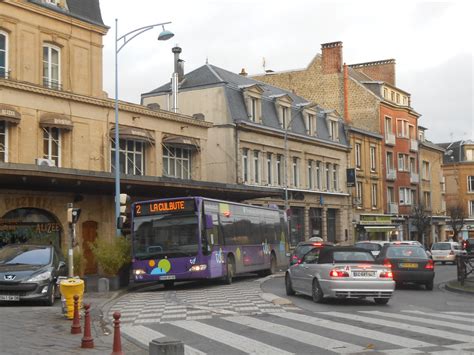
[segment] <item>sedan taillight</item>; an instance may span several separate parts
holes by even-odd
[[[384,259],[383,266],[388,268],[392,268],[392,265],[389,259]]]
[[[380,278],[386,278],[393,279],[393,273],[390,271],[384,271],[386,272],[381,272],[380,274]]]
[[[336,269],[332,269],[329,274],[329,276],[334,277],[349,277],[349,273],[347,271]]]
[[[432,259],[429,259],[426,265],[425,264],[425,269],[432,270],[434,270],[434,263]]]

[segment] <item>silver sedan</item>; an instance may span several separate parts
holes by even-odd
[[[329,247],[325,248],[314,248],[304,256],[299,264],[292,265],[287,271],[285,277],[286,295],[292,295],[296,292],[312,296],[315,302],[322,303],[326,297],[345,298],[373,298],[376,304],[387,304],[395,289],[395,283],[391,269],[381,265],[374,264],[375,260],[370,251],[353,247]]]

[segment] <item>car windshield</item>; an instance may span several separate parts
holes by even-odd
[[[382,247],[381,246],[380,244],[374,243],[356,243],[355,246],[361,248],[371,251],[380,251]]]
[[[387,251],[387,257],[390,258],[414,258],[427,259],[428,257],[426,253],[421,247],[417,246],[395,246],[393,247],[389,247]]]
[[[134,224],[133,249],[134,257],[138,259],[148,259],[165,256],[170,257],[176,257],[195,256],[198,251],[198,222],[196,214],[183,215],[167,214],[151,216],[136,218]]]
[[[451,248],[451,244],[447,243],[436,243],[432,245],[432,250],[450,250]]]
[[[334,251],[333,256],[333,261],[336,262],[374,262],[374,258],[370,252],[356,251]]]
[[[51,248],[45,247],[19,245],[17,246],[8,246],[0,249],[0,265],[46,265],[50,263],[51,257]]]

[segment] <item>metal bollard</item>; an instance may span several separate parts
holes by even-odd
[[[73,297],[74,301],[74,313],[73,320],[71,328],[71,334],[78,334],[82,333],[82,331],[79,316],[79,297],[78,295],[74,295]]]
[[[90,304],[85,304],[87,305],[84,305],[85,310],[84,325],[84,335],[81,342],[81,348],[94,348],[94,343],[93,339],[91,335],[91,331],[90,310]]]
[[[114,312],[113,316],[114,320],[114,334],[113,347],[113,351],[110,355],[123,355],[121,344],[120,325],[120,319],[121,315],[120,312]]]

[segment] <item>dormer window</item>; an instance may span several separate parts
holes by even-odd
[[[317,122],[316,112],[312,109],[306,108],[303,112],[304,119],[306,131],[306,134],[310,136],[315,136],[317,132],[317,126],[316,122]]]
[[[330,139],[334,141],[338,141],[339,139],[339,127],[338,120],[331,118],[329,118],[328,121],[328,127]]]
[[[249,117],[251,121],[256,122],[258,119],[258,99],[254,97],[250,97],[250,112]]]
[[[270,98],[275,100],[275,107],[277,111],[280,127],[285,130],[290,130],[290,128],[292,117],[291,118],[292,112],[292,106],[293,100],[289,94],[283,93],[285,94],[271,95]]]
[[[258,123],[262,123],[262,110],[261,105],[262,105],[261,101],[263,90],[258,84],[252,84],[254,85],[239,86],[243,91],[244,98],[247,110],[248,119],[252,122]]]
[[[289,129],[288,125],[289,125],[291,119],[290,108],[285,106],[281,106],[280,111],[281,124],[283,129]]]

